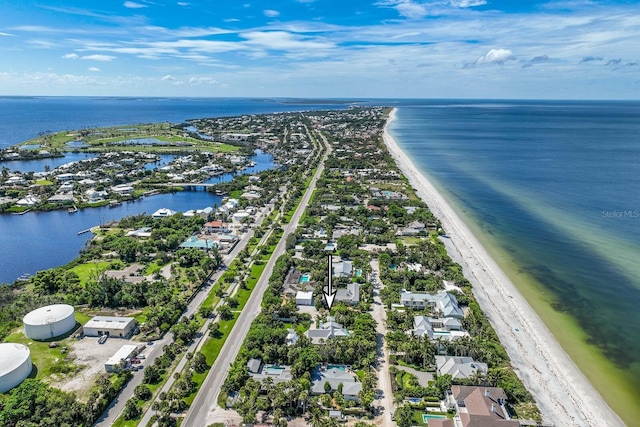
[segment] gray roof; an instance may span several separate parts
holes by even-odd
[[[347,285],[347,289],[338,289],[336,293],[336,301],[343,301],[348,303],[355,304],[360,301],[359,290],[360,284],[356,283],[350,283]]]
[[[351,276],[353,267],[351,261],[342,261],[334,264],[333,265],[333,275],[336,276]]]
[[[250,373],[254,373],[255,374],[259,373],[262,365],[262,363],[261,359],[260,359],[252,358],[254,359],[250,359],[247,363],[247,367]]]
[[[444,356],[435,356],[438,375],[450,374],[455,379],[465,379],[470,377],[479,371],[486,373],[488,372],[488,364],[476,362],[470,357]]]
[[[325,371],[315,370],[312,373],[312,383],[311,390],[312,394],[324,394],[325,392],[324,384],[329,382],[332,392],[338,389],[339,384],[343,383],[343,388],[342,392],[343,396],[357,396],[362,389],[362,385],[355,376],[343,370],[334,368]]]
[[[313,344],[319,344],[321,339],[325,341],[330,338],[339,337],[348,337],[350,334],[342,325],[335,321],[335,318],[329,315],[326,322],[320,322],[320,325],[318,329],[310,329],[304,333],[309,338]]]

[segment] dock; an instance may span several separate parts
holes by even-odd
[[[91,232],[91,231],[90,227],[89,229],[82,230],[78,232],[77,231],[77,235],[85,234],[86,233]]]

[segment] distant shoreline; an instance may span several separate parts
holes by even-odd
[[[443,240],[452,259],[463,266],[466,278],[473,284],[474,294],[499,336],[511,359],[513,365],[525,385],[534,396],[544,419],[558,426],[602,426],[625,425],[622,421],[609,407],[595,389],[560,346],[557,341],[515,286],[459,217],[454,210],[400,148],[388,131],[388,126],[395,118],[397,109],[393,108],[384,129],[383,139],[390,153],[419,196],[426,202],[431,210],[441,221],[450,238]]]

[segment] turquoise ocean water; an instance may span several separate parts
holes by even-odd
[[[558,297],[553,309],[570,314],[588,335],[588,342],[595,345],[618,367],[628,374],[628,379],[640,395],[640,102],[446,101],[406,101],[398,106],[397,120],[390,125],[390,131],[400,146],[423,172],[482,234],[507,255],[508,261]]]

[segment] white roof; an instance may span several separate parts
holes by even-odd
[[[36,309],[24,316],[23,321],[25,324],[32,325],[45,325],[57,322],[61,320],[65,319],[74,314],[74,309],[72,306],[65,304],[55,304]]]
[[[137,347],[136,345],[123,345],[116,353],[107,360],[106,365],[116,365],[121,362],[122,359],[125,359],[130,356]]]
[[[136,320],[131,317],[122,317],[100,316],[95,316],[84,325],[84,328],[109,329],[120,329],[124,330],[130,322]]]
[[[298,291],[296,294],[296,299],[312,299],[313,297],[313,292],[311,291]]]
[[[30,351],[28,347],[22,344],[14,343],[0,343],[0,378],[12,372],[19,367],[30,357]]]

